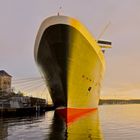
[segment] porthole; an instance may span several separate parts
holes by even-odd
[[[92,88],[93,87],[89,87],[88,90],[90,92]]]

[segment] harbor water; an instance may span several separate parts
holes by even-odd
[[[103,140],[101,139],[108,140],[139,140],[140,138],[140,104],[131,104],[133,105],[127,104],[129,105],[105,105],[99,106],[98,110],[81,117],[74,121],[70,123],[69,123],[66,128],[65,122],[57,112],[53,111],[49,111],[42,115],[38,114],[32,115],[34,116],[10,117],[0,117],[0,140],[67,140],[65,139],[72,140]]]

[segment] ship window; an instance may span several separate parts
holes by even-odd
[[[88,90],[90,92],[92,87],[89,87]]]

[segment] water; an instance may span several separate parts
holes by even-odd
[[[103,106],[99,106],[99,107],[98,111],[95,111],[79,118],[73,122],[69,123],[67,129],[66,128],[64,120],[55,112],[53,111],[47,112],[43,115],[28,116],[24,117],[4,118],[0,118],[0,140],[65,140],[66,138],[69,140],[103,140],[101,139],[110,140],[139,140],[140,138],[140,105],[105,105]]]
[[[100,119],[102,130],[104,137],[105,140],[140,140],[140,104],[136,104],[138,105],[132,104],[134,105],[114,105],[100,106]]]

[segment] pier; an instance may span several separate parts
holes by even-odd
[[[38,113],[42,113],[46,111],[54,110],[54,108],[52,104],[48,104],[47,100],[39,97],[29,96],[23,94],[25,93],[18,91],[20,92],[15,93],[13,89],[11,87],[12,76],[7,73],[6,71],[2,70],[0,70],[0,116],[11,116],[16,115],[20,116],[25,115],[30,115]],[[23,86],[24,84],[24,89],[27,90],[27,86],[30,91],[33,90],[37,90],[37,88],[43,85],[43,86],[45,85],[41,80],[43,79],[35,78],[28,78],[26,79],[21,79],[14,81],[15,85],[19,85]],[[32,84],[36,83],[36,85],[35,86]],[[43,93],[42,90],[41,92]],[[38,84],[39,82],[39,86]],[[45,88],[46,90],[46,87]]]

